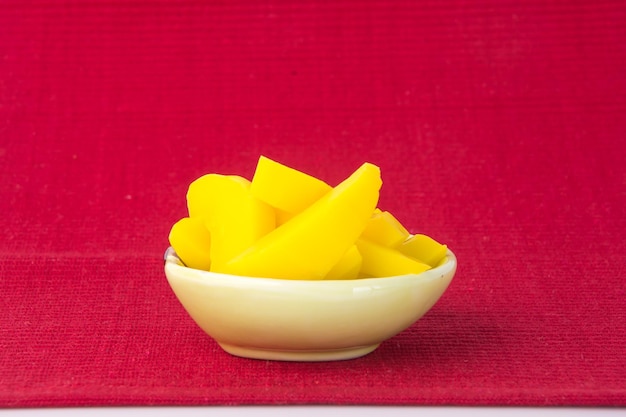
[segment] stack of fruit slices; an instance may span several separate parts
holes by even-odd
[[[214,272],[241,276],[304,280],[336,280],[418,274],[441,264],[445,259],[447,247],[424,234],[411,235],[403,225],[390,213],[377,208],[382,181],[379,167],[366,162],[335,188],[319,179],[265,157],[260,156],[252,181],[237,175],[207,174],[192,182],[186,195],[189,215],[174,224],[169,235],[170,243],[183,263],[188,267]]]

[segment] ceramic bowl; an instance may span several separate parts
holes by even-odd
[[[170,248],[165,255],[165,274],[174,293],[193,320],[227,352],[236,356],[259,359],[293,361],[324,361],[350,359],[366,355],[374,350],[384,341],[403,331],[419,319],[439,300],[454,276],[458,262],[452,251],[448,251],[446,260],[439,266],[423,273],[391,277],[328,281],[309,281],[274,279],[228,275],[187,268]]]

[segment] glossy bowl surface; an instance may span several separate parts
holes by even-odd
[[[260,359],[294,361],[322,361],[351,359],[365,355],[376,349],[380,343],[403,331],[419,319],[437,302],[449,285],[456,271],[457,260],[452,251],[448,250],[446,262],[424,273],[389,277],[352,280],[304,281],[235,276],[209,272],[185,267],[170,247],[165,255],[165,273],[172,290],[193,320],[226,351],[237,356]]]

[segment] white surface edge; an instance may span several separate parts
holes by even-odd
[[[249,416],[262,417],[285,417],[289,416],[318,417],[324,414],[341,417],[351,416],[366,417],[399,417],[418,416],[422,417],[485,416],[500,416],[504,414],[508,417],[520,417],[524,416],[543,417],[552,417],[569,416],[578,417],[597,416],[606,417],[626,416],[626,408],[598,407],[503,407],[409,406],[242,406],[230,407],[226,406],[170,407],[140,407],[96,407],[0,409],[0,415],[5,416],[23,417],[38,416],[50,417],[73,416],[119,417],[130,416],[136,417],[147,416],[165,416],[188,417],[210,416],[215,417]]]

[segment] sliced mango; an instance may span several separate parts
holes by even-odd
[[[407,256],[395,249],[386,247],[376,243],[363,239],[358,239],[356,245],[362,257],[362,261],[361,272],[362,276],[377,277],[386,277],[409,274],[418,274],[432,268],[430,266]]]
[[[208,174],[197,179],[190,185],[187,195],[187,201],[190,218],[202,218],[211,235],[212,242],[210,251],[211,263],[211,271],[219,267],[245,250],[275,227],[275,212],[270,206],[254,197],[250,192],[250,181],[240,176],[213,174]]]
[[[210,257],[211,237],[209,232],[201,218],[191,218],[187,217],[181,219],[172,226],[169,235],[169,242],[182,262],[188,267],[196,269],[209,270],[211,262]]]
[[[331,269],[325,277],[324,280],[344,280],[355,279],[357,278],[361,268],[362,260],[360,253],[354,244]]]
[[[260,156],[252,181],[251,192],[254,196],[268,204],[284,212],[296,214],[301,212],[325,194],[331,191],[332,187],[326,183],[316,178],[263,156]]]
[[[404,242],[403,242],[399,248],[400,252],[424,263],[434,267],[437,266],[446,255],[448,246],[441,244],[429,236],[421,234],[417,234],[412,236]]]
[[[291,279],[323,279],[359,237],[377,205],[381,184],[380,169],[373,164],[365,163],[349,177],[306,209],[281,226],[261,238],[243,253],[214,270],[218,272],[237,275]]]
[[[361,236],[363,238],[387,247],[397,247],[408,238],[410,234],[407,230],[392,214],[387,211],[380,211],[374,213],[368,222]]]

